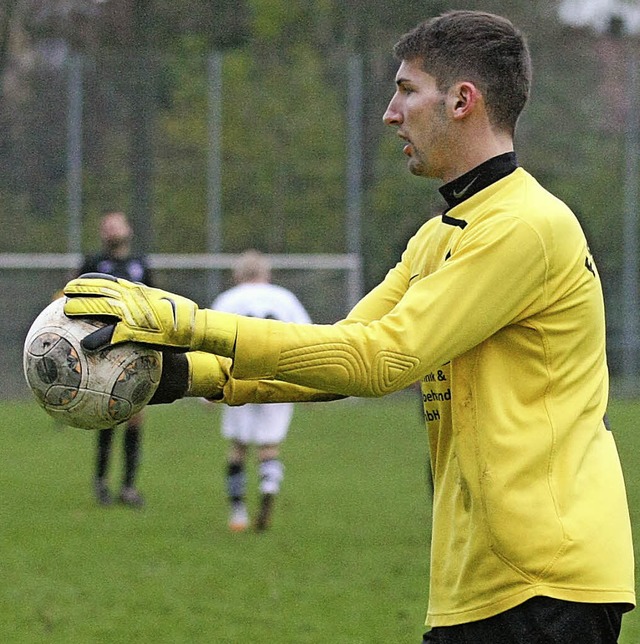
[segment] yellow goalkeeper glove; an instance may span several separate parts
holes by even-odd
[[[94,350],[107,345],[130,341],[185,351],[201,350],[229,357],[233,355],[236,332],[235,316],[199,308],[192,300],[175,294],[101,273],[87,273],[69,282],[63,290],[68,299],[63,310],[70,317],[106,317],[115,319],[114,323],[101,328],[85,337],[82,344],[86,349]]]

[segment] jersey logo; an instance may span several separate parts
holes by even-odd
[[[479,175],[476,175],[466,186],[461,189],[457,191],[453,190],[452,194],[455,199],[461,199],[465,196],[476,181]]]

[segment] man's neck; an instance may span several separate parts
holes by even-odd
[[[447,203],[449,208],[456,206],[493,183],[513,172],[517,167],[517,159],[514,151],[510,151],[487,160],[450,182],[442,186],[439,191]]]
[[[458,132],[458,137],[451,143],[455,149],[451,153],[452,165],[445,174],[441,177],[445,184],[453,181],[489,160],[514,151],[513,137],[510,132],[497,131],[487,122],[477,126],[477,120],[476,125],[470,124]]]

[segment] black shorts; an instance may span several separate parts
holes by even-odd
[[[423,644],[617,644],[620,631],[622,615],[629,607],[623,604],[594,604],[563,601],[546,597],[535,597],[509,610],[486,619],[453,626],[435,627],[424,635]]]

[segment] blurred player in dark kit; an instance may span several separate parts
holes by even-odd
[[[151,285],[151,278],[146,258],[142,256],[134,256],[131,249],[133,230],[124,212],[108,212],[100,220],[99,231],[102,248],[100,253],[85,258],[79,274],[97,272]],[[139,412],[125,424],[123,438],[123,477],[118,499],[122,504],[137,508],[144,506],[144,500],[135,485],[140,459],[143,413]],[[108,472],[115,432],[115,428],[100,430],[97,434],[94,489],[97,502],[102,505],[110,505],[113,499],[108,486]]]

